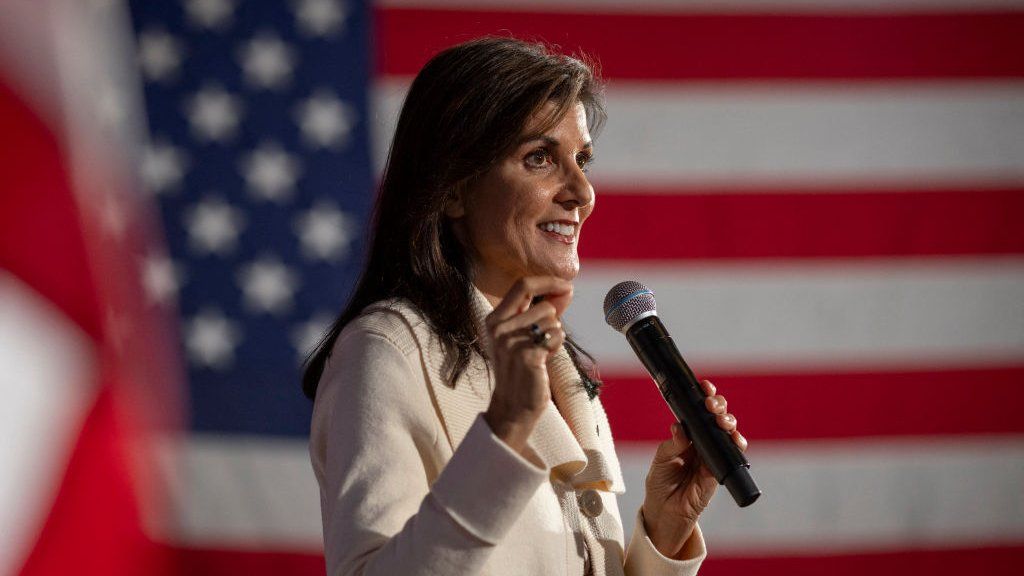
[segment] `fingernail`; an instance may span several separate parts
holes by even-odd
[[[727,423],[731,424],[735,424],[736,420],[736,418],[731,414],[724,414],[724,419]]]

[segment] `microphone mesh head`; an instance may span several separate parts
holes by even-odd
[[[653,292],[641,283],[636,281],[623,281],[612,287],[605,297],[603,306],[606,322],[617,331],[621,332],[636,319],[639,315],[657,310]]]

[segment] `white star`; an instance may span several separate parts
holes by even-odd
[[[213,85],[207,85],[194,94],[185,105],[185,110],[194,136],[205,141],[226,141],[235,135],[244,108],[241,99],[232,95],[219,86]]]
[[[300,364],[320,341],[332,324],[334,320],[334,316],[326,311],[320,311],[306,322],[296,323],[290,332],[290,340],[292,345],[296,351]]]
[[[347,144],[349,136],[355,120],[355,112],[352,107],[338,98],[329,90],[319,89],[313,95],[296,106],[295,112],[304,141],[312,147],[328,147],[337,149]]]
[[[200,254],[215,254],[225,257],[236,249],[239,234],[245,226],[245,217],[242,211],[233,207],[217,196],[208,196],[186,211],[183,218],[189,236],[190,246],[193,251]]]
[[[240,168],[251,195],[259,199],[271,201],[279,203],[290,199],[294,191],[295,183],[302,171],[301,163],[293,155],[286,152],[274,143],[264,142],[257,149],[243,157],[240,163]]]
[[[293,50],[286,44],[273,34],[264,32],[252,39],[239,49],[238,55],[247,82],[258,87],[268,89],[278,89],[287,85],[291,80],[296,58]]]
[[[176,77],[179,72],[184,52],[181,42],[165,31],[160,29],[150,29],[141,33],[139,37],[138,52],[139,62],[143,73],[149,80],[159,82],[166,82]]]
[[[141,177],[148,191],[155,193],[161,193],[178,187],[189,164],[188,157],[184,151],[162,140],[156,140],[146,147],[142,155],[140,170]]]
[[[293,228],[301,242],[303,255],[307,258],[336,262],[347,254],[352,239],[355,233],[355,220],[341,211],[333,203],[322,201],[314,205],[310,210],[295,218]]]
[[[175,263],[165,255],[155,253],[147,255],[142,264],[142,282],[145,289],[149,303],[153,303],[161,305],[166,305],[174,301],[177,297],[178,292],[185,279],[185,274],[181,266]]]
[[[345,21],[347,15],[344,5],[336,0],[299,0],[294,6],[295,15],[300,32],[308,36],[330,37],[338,33]]]
[[[188,20],[195,26],[203,28],[220,30],[228,26],[232,22],[235,0],[187,0],[185,7]]]
[[[297,275],[275,258],[263,257],[258,260],[242,267],[237,276],[237,280],[242,290],[246,305],[250,310],[278,315],[287,312],[293,306],[294,292],[298,289],[299,280]]]
[[[214,309],[206,309],[187,321],[184,330],[185,341],[188,355],[193,364],[204,367],[220,370],[230,368],[234,361],[234,352],[242,337],[242,333],[237,323],[226,318],[221,311]]]

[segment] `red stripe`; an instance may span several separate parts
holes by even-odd
[[[728,402],[728,410],[737,416],[741,431],[751,440],[775,440],[896,436],[1024,433],[1024,418],[1020,418],[1020,407],[1024,402],[1024,365],[1002,368],[904,372],[873,372],[832,374],[700,375],[712,381]],[[668,438],[671,416],[655,386],[647,376],[605,376],[606,385],[601,395],[616,441],[660,441]]]
[[[216,549],[182,548],[177,550],[178,564],[179,568],[177,573],[195,576],[221,576],[231,574],[244,574],[250,576],[278,576],[286,574],[292,576],[323,576],[326,572],[324,557],[319,553],[286,552],[269,550],[261,551],[251,551]]]
[[[824,573],[833,576],[861,576],[868,574],[879,576],[905,576],[909,574],[983,574],[987,576],[1018,576],[1024,563],[1024,546],[1015,546],[938,550],[902,550],[893,552],[791,557],[770,557],[724,558],[711,552],[701,568],[701,574],[720,576],[748,576],[753,574],[767,576],[819,576]]]
[[[823,573],[832,576],[861,576],[865,574],[880,576],[904,576],[908,574],[984,574],[988,576],[1017,576],[1024,561],[1024,546],[1006,546],[962,549],[932,550],[902,550],[897,552],[789,557],[756,557],[730,558],[712,550],[701,568],[701,574],[720,576],[748,576],[754,574],[761,576],[818,576]],[[325,570],[323,556],[314,554],[234,551],[226,550],[183,550],[182,555],[185,569],[180,573],[198,576],[226,574],[245,574],[249,576],[276,576],[282,574],[297,576],[322,576]]]
[[[1024,227],[1019,224],[1024,211],[1024,189],[905,192],[894,191],[834,193],[823,190],[803,193],[721,191],[711,194],[627,193],[599,189],[596,209],[586,224],[579,248],[584,259],[649,260],[785,257],[850,257],[1024,253]]]
[[[984,13],[781,15],[543,13],[428,9],[376,8],[375,20],[379,74],[414,75],[431,55],[443,48],[487,33],[553,42],[569,52],[582,50],[599,58],[605,77],[631,79],[846,79],[973,77],[1024,77],[1024,12]]]

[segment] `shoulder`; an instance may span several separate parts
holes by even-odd
[[[399,302],[384,301],[372,305],[343,329],[334,343],[320,379],[312,414],[310,434],[310,451],[314,469],[321,480],[326,477],[329,452],[340,462],[355,458],[366,450],[387,452],[411,438],[426,445],[436,445],[439,432],[418,342],[418,333],[425,329],[412,307]]]
[[[382,340],[388,343],[405,355],[419,354],[433,334],[422,313],[407,300],[394,298],[376,302],[368,306],[341,331],[330,356],[333,357],[343,349],[365,339]]]
[[[344,398],[348,409],[355,409],[359,404],[419,405],[427,393],[425,383],[428,377],[424,371],[422,342],[427,342],[431,335],[426,323],[416,309],[405,301],[394,299],[380,301],[366,307],[360,315],[347,324],[333,344],[322,374],[315,404],[334,404],[338,398]]]

